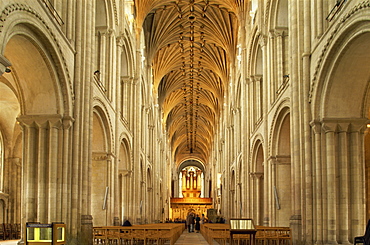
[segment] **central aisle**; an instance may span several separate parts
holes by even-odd
[[[176,242],[175,245],[208,245],[207,241],[204,238],[201,234],[202,233],[196,233],[194,232],[190,233],[186,230],[184,230],[184,231],[180,237]]]

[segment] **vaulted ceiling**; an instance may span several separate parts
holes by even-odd
[[[239,24],[242,19],[249,1],[239,0],[135,0],[137,25],[143,26],[147,60],[152,65],[154,94],[158,97],[158,103],[163,112],[163,122],[166,128],[175,162],[179,164],[186,160],[198,160],[204,163],[208,162],[219,123],[220,114],[224,103],[224,97],[227,92],[230,74],[230,69],[235,61]]]

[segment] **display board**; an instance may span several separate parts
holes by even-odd
[[[65,224],[59,223],[46,224],[34,223],[26,223],[26,244],[35,245],[45,245],[49,244],[54,245],[60,245],[65,244]]]

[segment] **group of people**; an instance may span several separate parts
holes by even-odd
[[[189,234],[190,232],[194,232],[194,229],[198,234],[200,230],[200,224],[204,224],[205,220],[204,213],[200,218],[199,215],[192,212],[189,212],[186,219],[186,223],[188,230]]]

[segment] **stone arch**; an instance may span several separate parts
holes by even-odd
[[[118,199],[118,204],[119,208],[118,209],[120,221],[123,222],[126,220],[132,220],[132,214],[131,207],[129,206],[131,198],[134,195],[131,191],[133,183],[132,182],[132,175],[133,171],[132,160],[133,157],[130,143],[127,137],[124,134],[120,142],[118,156],[118,191],[119,195]]]
[[[115,12],[115,5],[112,1],[100,0],[95,0],[95,50],[96,50],[94,59],[94,79],[97,84],[99,89],[110,99],[112,100],[115,92],[113,90],[115,86],[112,81],[114,80],[115,74],[111,73],[114,72],[109,68],[113,63],[113,57],[115,57],[114,51],[116,47],[116,39],[113,33],[115,28],[116,19]]]
[[[368,67],[370,60],[370,21],[363,18],[363,14],[370,15],[370,4],[356,6],[335,26],[331,36],[327,39],[317,63],[314,78],[311,84],[312,111],[314,120],[311,124],[315,138],[314,145],[314,155],[323,157],[315,159],[316,174],[321,183],[317,182],[319,193],[315,196],[317,205],[321,205],[329,211],[326,213],[320,212],[315,215],[324,221],[319,224],[318,239],[333,242],[351,242],[355,233],[360,233],[366,225],[366,221],[370,216],[370,192],[368,179],[370,175],[369,164],[370,160],[368,152],[370,148],[368,134],[364,133],[369,116],[369,108],[367,103],[369,94],[369,83],[370,71]],[[363,193],[366,193],[366,205],[359,204],[363,201]],[[331,224],[339,224],[336,228]]]
[[[92,155],[91,178],[91,205],[92,215],[94,219],[94,225],[109,225],[109,218],[114,209],[114,205],[113,201],[106,192],[113,194],[114,186],[110,176],[112,176],[112,140],[111,133],[112,129],[108,114],[95,100],[93,109],[92,132]]]
[[[250,94],[248,95],[252,98],[251,101],[251,106],[249,107],[254,108],[250,110],[251,121],[253,125],[257,125],[261,121],[263,106],[263,85],[264,79],[263,75],[264,67],[264,53],[263,51],[265,47],[266,43],[266,38],[260,33],[256,29],[253,36],[250,48],[250,60],[248,69],[250,73],[249,82]]]
[[[251,201],[250,199],[251,205],[251,213],[256,225],[262,225],[264,216],[264,207],[263,209],[264,201],[264,188],[265,190],[264,183],[264,167],[265,163],[264,154],[264,148],[262,138],[263,137],[257,136],[251,148],[252,152],[251,153],[251,170],[250,174],[251,180]]]
[[[64,155],[68,155],[68,147],[65,141],[69,141],[70,134],[69,128],[73,121],[72,116],[72,105],[73,95],[70,75],[66,63],[65,56],[68,56],[68,48],[61,46],[57,37],[60,33],[53,33],[41,16],[30,6],[23,4],[8,4],[0,14],[1,23],[0,30],[0,65],[1,69],[0,86],[0,94],[5,96],[1,103],[0,122],[0,128],[6,136],[6,160],[5,167],[11,176],[17,176],[17,178],[4,180],[8,197],[7,222],[20,223],[31,221],[45,222],[57,219],[67,223],[66,215],[56,203],[68,202],[70,197],[65,193],[60,192],[70,183],[66,177],[67,167],[61,171],[58,171],[64,163],[68,165]],[[26,174],[21,175],[21,167]],[[4,74],[4,67],[8,68]],[[64,132],[67,137],[63,137]]]
[[[201,196],[205,194],[201,191],[205,192],[204,188],[206,185],[205,180],[204,182],[204,177],[206,173],[205,170],[205,165],[201,161],[193,159],[183,161],[177,168],[178,183],[177,183],[179,191],[178,196],[183,196],[184,195],[184,191],[189,191],[188,196],[190,197],[196,195],[191,188],[193,183],[190,179],[188,175],[189,171],[193,171],[194,176],[197,187],[200,181],[201,193],[195,192]]]
[[[269,57],[271,65],[276,68],[271,71],[270,78],[270,83],[269,88],[272,100],[276,99],[286,88],[289,80],[289,69],[287,60],[289,60],[289,34],[288,21],[289,19],[288,0],[279,0],[277,1],[269,1],[269,9],[267,18],[268,23],[269,37],[270,57]]]
[[[292,201],[291,194],[291,166],[290,123],[290,109],[287,104],[287,101],[283,101],[277,112],[271,129],[272,133],[271,146],[271,153],[270,162],[272,179],[270,188],[272,195],[269,202],[273,203],[272,208],[272,213],[273,223],[278,226],[289,226],[290,222]]]
[[[6,59],[9,60],[10,73],[4,73],[3,77],[9,80],[21,106],[21,114],[25,114],[40,113],[32,111],[37,110],[37,103],[43,105],[41,108],[45,107],[41,101],[47,97],[40,95],[35,97],[31,108],[24,108],[24,104],[28,103],[29,99],[37,89],[43,89],[37,93],[43,94],[50,92],[54,93],[54,100],[49,108],[53,107],[53,111],[66,116],[71,116],[72,109],[73,92],[70,73],[66,64],[65,51],[61,46],[55,33],[47,26],[42,18],[32,7],[22,4],[13,4],[6,7],[0,15],[2,22],[0,29],[0,53],[4,55],[1,62],[3,66]],[[39,87],[46,86],[43,88],[32,88],[28,84],[39,84],[42,83]],[[30,92],[25,91],[30,89]]]
[[[147,166],[145,175],[146,179],[146,200],[145,204],[146,210],[146,216],[145,214],[146,219],[143,221],[146,223],[150,223],[154,222],[154,214],[153,209],[154,209],[156,205],[154,203],[154,186],[153,179],[152,166]]]
[[[120,111],[122,116],[130,123],[134,119],[129,115],[131,114],[130,109],[135,103],[134,99],[135,99],[133,91],[134,91],[134,74],[135,56],[133,53],[133,40],[128,39],[131,35],[125,29],[125,35],[119,38],[119,42],[118,45],[120,49],[119,57],[120,67],[120,82],[121,80],[120,89],[120,98],[117,99],[121,102]]]

